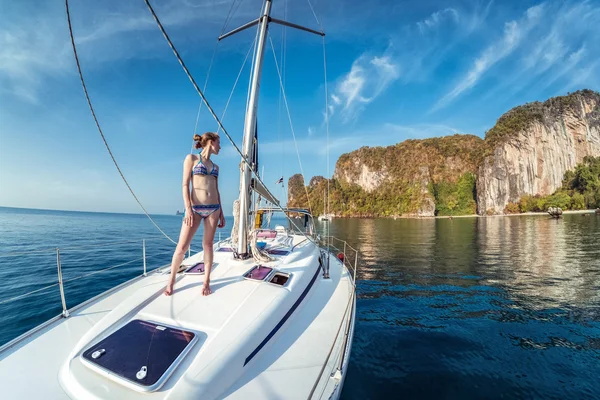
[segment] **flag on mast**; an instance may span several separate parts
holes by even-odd
[[[278,184],[283,184],[283,176],[275,183]]]

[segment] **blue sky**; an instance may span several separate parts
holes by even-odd
[[[363,146],[386,146],[411,138],[424,138],[457,133],[484,135],[500,115],[515,106],[585,88],[600,90],[600,3],[596,1],[397,1],[313,0],[314,8],[326,32],[329,117],[329,175],[333,173],[338,156]],[[119,176],[99,136],[83,96],[69,40],[63,1],[0,0],[0,206],[118,212],[141,212]],[[149,212],[171,214],[183,207],[180,188],[182,161],[191,148],[199,99],[141,0],[101,2],[82,0],[71,3],[71,15],[86,83],[106,138],[131,186]],[[298,148],[305,176],[327,175],[327,149],[325,137],[325,92],[322,44],[319,36],[287,29],[285,44],[285,85]],[[215,46],[233,1],[229,0],[154,0],[154,7],[197,81],[203,85]],[[273,184],[282,174],[286,180],[300,169],[285,107],[280,106],[279,82],[270,43],[267,48],[259,108],[260,163],[266,167],[264,177],[279,198],[283,190]],[[214,109],[221,115],[255,33],[250,30],[220,42],[206,92]],[[231,214],[231,202],[238,196],[239,158],[224,136],[222,153],[214,159],[221,166],[220,187],[226,214]],[[238,146],[241,142],[249,67],[247,63],[223,122]],[[314,28],[319,27],[307,2],[274,0],[273,16]],[[245,0],[236,2],[227,30],[257,17],[261,0]],[[279,62],[282,56],[282,27],[274,26],[269,30]],[[204,107],[200,113],[198,131],[216,130],[216,125]]]

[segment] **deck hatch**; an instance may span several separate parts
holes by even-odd
[[[93,367],[99,367],[101,371],[110,375],[115,375],[129,383],[133,383],[140,389],[146,391],[156,390],[161,386],[184,356],[196,339],[196,335],[192,332],[140,320],[133,320],[98,343],[84,351],[82,358]]]
[[[205,272],[205,266],[204,262],[200,262],[193,265],[186,270],[185,269],[185,274],[204,274]]]
[[[248,279],[264,281],[271,273],[273,270],[273,268],[268,267],[260,265],[256,265],[250,270],[244,274],[244,277]]]
[[[285,286],[289,280],[290,278],[290,274],[281,272],[277,272],[270,278],[269,282],[276,285]]]
[[[278,255],[285,256],[289,254],[289,252],[288,250],[274,249],[268,249],[267,252],[272,255]]]

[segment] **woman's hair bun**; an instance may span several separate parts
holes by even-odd
[[[195,134],[193,138],[194,142],[195,142],[194,147],[197,149],[204,147],[203,138],[204,137],[197,134]]]
[[[202,135],[195,134],[193,138],[195,142],[195,143],[194,147],[197,149],[204,148],[209,140],[216,140],[219,136],[215,133],[211,132],[207,132]]]

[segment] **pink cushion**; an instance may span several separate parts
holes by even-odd
[[[257,233],[257,237],[260,238],[265,238],[272,239],[276,237],[277,233],[277,231],[273,230],[262,230]]]

